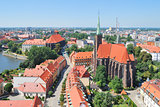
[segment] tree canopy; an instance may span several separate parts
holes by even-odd
[[[101,65],[97,67],[96,72],[96,76],[94,78],[95,83],[96,82],[99,87],[104,87],[106,84],[107,79],[106,74],[106,69],[104,65]]]
[[[9,94],[11,92],[13,87],[12,83],[8,83],[4,86],[4,90],[8,92]]]
[[[37,65],[38,65],[48,59],[56,59],[58,56],[56,52],[54,51],[56,50],[52,50],[48,47],[42,47],[32,46],[32,47],[28,53],[28,56],[26,61],[20,64],[20,67],[24,68],[29,67],[29,68],[33,68]]]
[[[111,80],[110,84],[109,82],[109,87],[113,89],[115,91],[113,92],[119,93],[123,88],[122,80],[120,79],[116,76],[115,76],[113,80]]]
[[[70,48],[66,48],[67,53],[68,51],[69,56],[73,51],[78,52],[84,52],[93,51],[93,46],[87,45],[84,46],[84,48],[79,48],[78,50],[78,46],[75,44],[73,44]]]
[[[134,54],[134,48],[133,44],[128,44],[127,47],[128,54]]]
[[[94,97],[93,102],[94,106],[97,107],[111,107],[112,105],[112,103],[114,100],[113,96],[109,93],[97,93]]]

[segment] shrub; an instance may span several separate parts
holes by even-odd
[[[62,93],[60,96],[60,101],[63,102],[64,102],[64,95]]]
[[[9,94],[11,92],[13,87],[12,83],[7,83],[4,88],[4,90],[8,92]]]
[[[50,96],[52,96],[53,92],[51,91],[49,91],[48,94]]]

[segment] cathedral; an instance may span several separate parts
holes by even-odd
[[[103,44],[102,41],[102,34],[100,32],[100,21],[98,16],[98,18],[97,33],[95,37],[95,46],[93,52],[93,59],[94,73],[96,70],[97,66],[102,65],[104,65],[106,68],[106,72],[107,76],[110,76],[112,80],[115,76],[116,76],[121,79],[122,79],[123,85],[125,87],[132,87],[134,86],[135,76],[135,62],[134,55],[132,54],[128,54],[127,50],[124,45],[125,44],[109,44],[111,43]]]

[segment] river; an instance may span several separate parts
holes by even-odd
[[[13,69],[14,69],[20,66],[18,65],[25,60],[21,60],[10,57],[4,56],[3,57],[2,52],[0,52],[0,73],[4,71],[6,69],[10,69],[8,70]]]

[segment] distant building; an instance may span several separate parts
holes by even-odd
[[[94,52],[80,52],[76,53],[74,50],[70,55],[70,58],[71,64],[72,62],[74,66],[84,65],[88,66],[92,64],[92,53]]]
[[[65,44],[65,40],[62,36],[61,38],[61,35],[58,34],[58,31],[55,31],[55,34],[50,37],[50,38],[46,40],[40,39],[36,39],[26,40],[22,45],[22,51],[25,52],[26,50],[30,50],[32,46],[33,46],[44,47],[42,46],[51,47],[49,48],[54,49],[56,44],[58,44],[59,43],[62,48]]]
[[[32,46],[42,47],[46,45],[46,41],[42,39],[32,39],[30,40],[26,40],[22,45],[22,50],[24,53],[27,49],[29,51],[30,50]]]
[[[141,98],[146,106],[149,107],[160,107],[160,81],[158,78],[157,80],[153,80],[147,81],[143,83],[140,89]]]
[[[52,48],[50,49],[54,49],[56,44],[58,44],[59,43],[62,48],[65,44],[65,39],[62,37],[61,36],[57,31],[55,34],[50,37],[50,38],[46,40],[46,46]]]
[[[44,107],[44,106],[41,100],[36,96],[34,99],[28,100],[0,100],[0,107]]]
[[[87,41],[85,40],[77,40],[76,43],[79,49],[80,48],[84,48],[85,45],[87,45]]]
[[[137,42],[137,46],[139,46],[143,49],[140,51],[145,51],[150,54],[152,55],[152,61],[160,61],[160,47],[158,47],[150,45],[145,45],[138,43]]]

